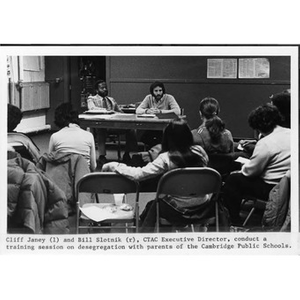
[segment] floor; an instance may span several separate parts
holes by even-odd
[[[154,193],[157,182],[154,181],[143,185],[142,189],[144,191],[140,193],[139,210],[140,214],[143,211],[147,203],[155,198],[155,193]],[[50,137],[52,133],[47,131],[46,133],[38,134],[31,136],[33,140],[40,149],[40,151],[42,154],[48,151],[48,145]],[[261,224],[262,211],[257,210],[252,216],[249,220],[246,228],[250,231],[259,231],[261,228],[260,224]],[[114,141],[108,141],[107,146],[107,157],[106,155],[108,161],[118,161],[117,148],[117,143]],[[76,223],[76,216],[72,215],[69,219],[71,233],[75,233]],[[241,214],[244,219],[246,217],[250,209],[249,205],[246,205],[244,210]],[[122,149],[121,156],[123,153],[124,143],[121,143]],[[142,145],[141,147],[140,151],[143,151]],[[132,201],[129,199],[129,203]]]

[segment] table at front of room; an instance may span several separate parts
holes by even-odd
[[[149,118],[147,117],[139,117],[138,115],[125,113],[118,113],[109,115],[93,114],[79,114],[80,124],[83,127],[99,128],[114,129],[126,129],[147,130],[162,130],[174,119],[160,119],[156,117]]]
[[[83,114],[79,115],[80,123],[81,127],[86,128],[88,127],[93,128],[119,129],[125,129],[148,130],[162,130],[174,119],[160,119],[156,117],[152,118],[139,117],[134,114],[127,114],[129,113],[121,114],[118,113],[110,115],[99,115]],[[154,192],[159,178],[154,178],[144,182],[141,186],[141,191],[146,192]]]

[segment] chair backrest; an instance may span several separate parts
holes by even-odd
[[[290,170],[280,181],[277,185],[273,187],[269,194],[268,202],[266,202],[265,209],[262,219],[262,224],[265,230],[276,230],[280,231],[281,226],[282,227],[286,220],[290,205],[291,190],[290,175]]]
[[[122,193],[126,194],[131,193],[137,193],[138,195],[139,190],[139,186],[138,182],[129,179],[119,174],[112,172],[92,172],[94,173],[87,174],[81,178],[77,184],[76,190],[77,198],[78,200],[79,193],[88,193],[109,194],[113,194]],[[138,200],[138,196],[136,199]]]
[[[221,186],[222,182],[221,175],[215,170],[211,168],[205,167],[192,167],[190,168],[181,168],[172,170],[164,174],[161,178],[158,184],[157,193],[157,197],[161,194],[180,196],[193,197],[202,196],[206,194],[217,193],[220,191]]]
[[[22,133],[12,132],[7,134],[7,139],[8,145],[12,146],[16,152],[18,152],[22,157],[27,159],[31,161],[36,164],[40,156],[39,149],[37,146],[30,137]]]

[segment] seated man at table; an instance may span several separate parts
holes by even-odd
[[[179,116],[181,111],[180,107],[173,96],[165,93],[165,88],[163,82],[156,81],[150,85],[150,94],[145,97],[136,110],[136,114],[162,114],[173,113]],[[161,131],[146,131],[142,137],[141,140],[150,148],[157,144],[161,143],[162,133]]]
[[[109,111],[113,110],[113,111],[121,113],[122,112],[114,98],[108,96],[108,91],[106,82],[102,80],[98,80],[95,85],[96,93],[94,96],[89,96],[87,100],[87,105],[89,110],[99,109],[100,108],[104,108]],[[105,144],[108,130],[100,127],[97,131],[97,140],[98,144],[99,158],[98,162],[99,166],[97,167],[101,168],[103,164],[107,162],[106,157],[106,148]],[[130,158],[130,151],[137,151],[138,148],[136,134],[134,130],[125,130],[126,139],[125,152],[122,160],[126,163]],[[119,133],[122,133],[121,129]]]

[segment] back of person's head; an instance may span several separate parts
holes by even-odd
[[[152,83],[150,87],[150,92],[152,96],[153,94],[153,90],[157,87],[161,87],[164,95],[165,93],[165,87],[163,83],[158,81],[156,81]]]
[[[200,103],[199,110],[202,116],[208,119],[212,118],[214,116],[219,114],[220,110],[219,102],[214,98],[212,97],[207,97],[203,99],[202,99]]]
[[[183,120],[177,120],[168,124],[164,131],[163,135],[162,144],[162,152],[169,152],[170,160],[179,167],[198,166],[206,166],[208,161],[207,155],[201,146],[199,150],[198,146],[193,146],[193,137],[190,129],[187,123]]]
[[[277,107],[273,105],[268,103],[258,107],[249,113],[248,122],[250,127],[255,130],[258,130],[263,133],[268,133],[272,132],[275,127],[280,124],[281,120],[281,117],[279,111]]]
[[[291,110],[290,97],[290,93],[286,91],[282,91],[284,92],[278,93],[276,94],[271,97],[272,104],[276,106],[278,109],[282,118],[281,126],[288,127],[290,128],[290,120]]]
[[[205,126],[207,129],[210,135],[212,142],[218,142],[220,139],[222,133],[225,129],[225,124],[222,119],[215,115],[216,116],[214,116],[206,121]]]
[[[21,110],[18,107],[11,104],[8,104],[8,110],[7,127],[8,132],[12,132],[17,126],[21,121],[23,116],[23,114]]]
[[[73,109],[71,103],[62,103],[56,108],[55,113],[55,119],[54,123],[60,128],[62,128],[69,125],[71,123],[79,124],[78,113],[78,111],[74,110]]]

